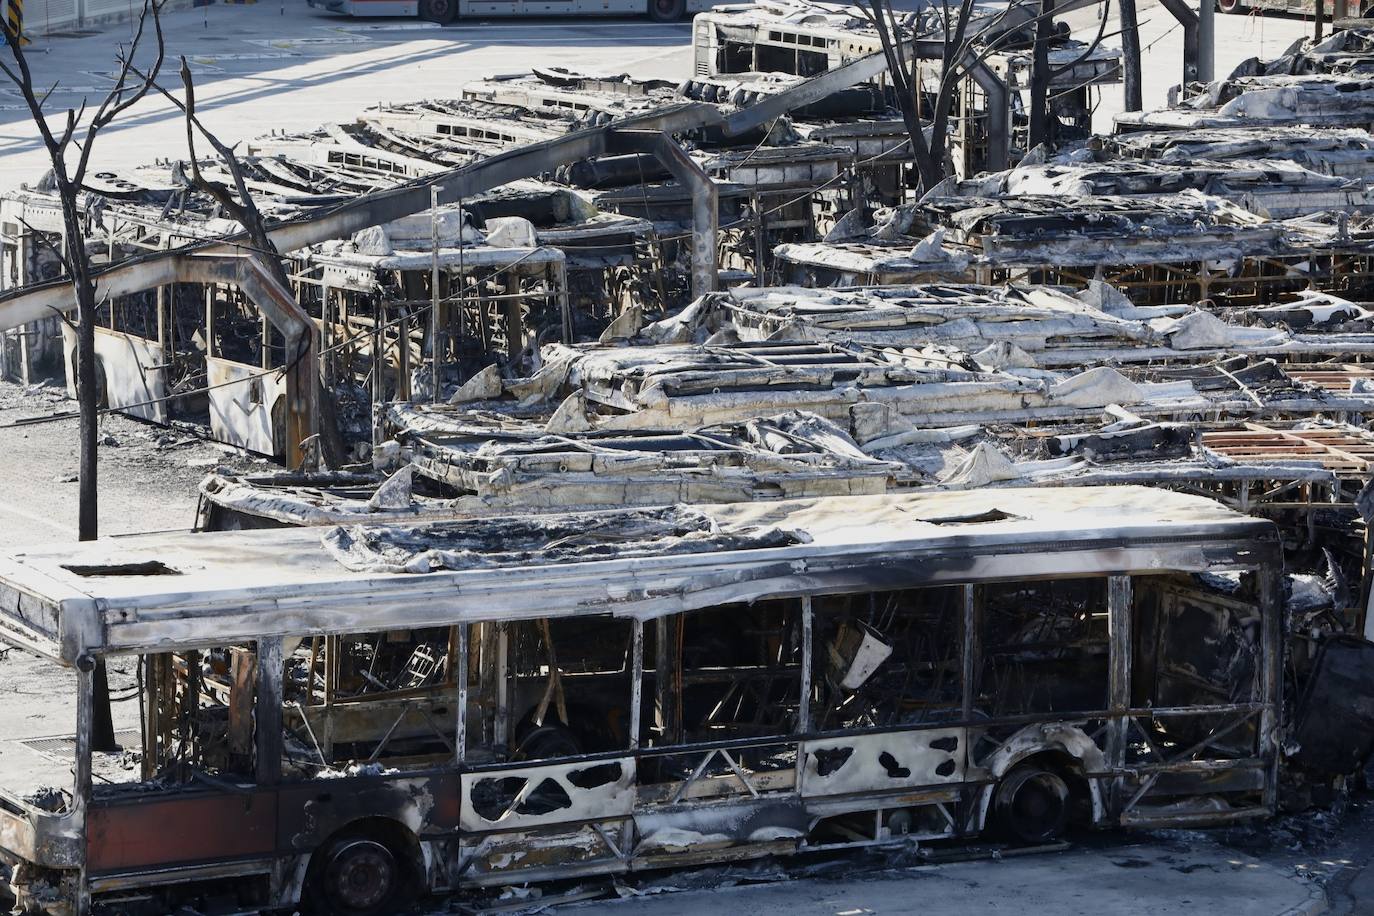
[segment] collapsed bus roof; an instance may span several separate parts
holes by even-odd
[[[1019,489],[846,497],[445,522],[421,526],[362,526],[207,533],[159,533],[33,550],[0,559],[0,638],[69,664],[85,653],[163,651],[247,642],[262,636],[296,636],[602,613],[648,618],[727,603],[813,593],[857,592],[984,579],[1164,570],[1201,571],[1279,562],[1261,542],[1276,542],[1273,524],[1243,516],[1204,498],[1140,487],[1088,487],[1071,490]]]

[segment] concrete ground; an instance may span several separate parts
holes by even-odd
[[[180,93],[177,56],[186,55],[196,83],[198,110],[205,124],[227,143],[287,128],[298,129],[351,120],[367,105],[459,96],[462,84],[482,76],[528,70],[532,65],[664,77],[690,72],[689,23],[660,24],[634,19],[596,19],[470,22],[441,27],[415,20],[350,19],[309,9],[303,0],[281,0],[250,5],[216,5],[164,14],[168,62],[161,84]],[[131,25],[126,22],[85,38],[38,38],[27,51],[39,86],[58,85],[47,108],[58,114],[86,99],[98,101],[109,84],[118,43],[129,41]],[[100,136],[93,160],[97,165],[126,166],[187,154],[181,116],[165,98],[146,98]],[[0,189],[34,181],[47,169],[46,155],[21,100],[0,76]]]
[[[714,911],[744,912],[756,916],[859,916],[918,913],[922,916],[968,916],[972,914],[1015,914],[1019,916],[1105,916],[1146,913],[1156,916],[1272,916],[1305,916],[1326,911],[1322,890],[1254,858],[1207,843],[1188,845],[1126,844],[1109,849],[1075,849],[1059,853],[879,871],[854,879],[810,879],[635,897],[614,902],[569,906],[561,911],[571,916],[592,910],[612,916],[693,916]]]

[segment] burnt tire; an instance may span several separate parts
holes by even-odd
[[[320,867],[311,869],[309,912],[334,916],[383,916],[399,912],[406,904],[407,875],[403,857],[384,841],[362,834],[355,833],[340,837],[330,842],[318,861]]]
[[[443,25],[456,21],[458,14],[458,7],[457,0],[419,0],[419,17],[425,20]]]
[[[534,760],[575,756],[583,753],[582,743],[574,732],[565,726],[554,724],[548,724],[535,727],[522,736],[513,758],[517,760]]]
[[[650,19],[656,22],[671,22],[681,20],[686,15],[686,0],[648,0],[647,9],[647,14]]]
[[[1058,772],[1032,764],[1022,764],[1009,771],[997,785],[992,804],[992,816],[997,832],[1004,838],[1018,843],[1033,845],[1053,841],[1063,834],[1068,824],[1072,801],[1069,785]]]

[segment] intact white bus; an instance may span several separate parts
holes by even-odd
[[[397,17],[414,16],[444,25],[468,17],[522,17],[571,15],[582,16],[621,16],[644,15],[655,21],[666,22],[681,20],[692,14],[711,8],[710,0],[307,0],[310,7],[351,16],[366,17]]]

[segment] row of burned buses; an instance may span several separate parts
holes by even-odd
[[[30,551],[0,561],[0,633],[37,656],[75,728],[73,738],[15,735],[16,750],[63,756],[74,772],[9,751],[0,756],[0,849],[21,909],[49,913],[165,913],[184,903],[203,913],[297,907],[343,916],[395,912],[422,894],[479,894],[510,885],[892,843],[920,848],[980,835],[1011,845],[1046,845],[1076,827],[1202,825],[1245,821],[1275,812],[1281,735],[1328,751],[1364,741],[1338,721],[1351,696],[1318,677],[1309,700],[1323,711],[1287,722],[1281,689],[1282,563],[1276,528],[1197,497],[1132,487],[842,497],[445,522],[138,536]],[[124,750],[93,746],[94,674],[100,664],[137,696],[114,721]],[[1326,666],[1339,677],[1362,659],[1360,643],[1328,642]]]
[[[349,123],[251,140],[240,162],[261,213],[274,224],[301,219],[372,192],[381,193],[616,122],[636,131],[667,129],[701,180],[694,186],[644,150],[554,153],[523,174],[424,214],[383,220],[352,237],[285,249],[292,292],[319,338],[317,357],[341,435],[352,444],[367,438],[368,408],[386,400],[445,396],[488,364],[527,372],[545,343],[594,339],[625,311],[666,314],[717,284],[773,279],[775,246],[818,241],[849,214],[907,202],[915,192],[907,135],[882,66],[820,87],[813,78],[881,55],[881,43],[852,10],[813,11],[782,32],[767,15],[748,8],[703,15],[695,33],[697,65],[683,86],[539,69],[524,77],[478,80],[453,100],[378,107]],[[298,458],[288,437],[294,401],[278,370],[293,362],[294,323],[283,321],[231,279],[187,275],[102,301],[95,339],[104,405],[161,424],[175,417],[203,422],[217,439],[285,460]],[[179,163],[102,171],[90,180],[91,243],[101,261],[121,262],[219,237],[232,229],[215,202],[187,186]],[[962,87],[952,164],[960,176],[1008,165],[1025,145],[1017,115],[1030,61],[1025,51],[1003,52],[1007,31],[1025,27],[1024,15],[979,9],[1001,23],[976,80]],[[10,289],[54,280],[62,268],[50,254],[62,231],[57,198],[40,184],[0,200],[0,287]],[[10,328],[0,349],[0,372],[29,384],[70,369],[75,337],[45,310],[23,328]],[[1094,86],[1116,81],[1114,54],[1055,37],[1056,103],[1081,134]],[[923,61],[924,93],[935,93],[939,67]],[[210,179],[233,184],[219,163],[201,164]],[[693,257],[711,264],[693,273]]]

